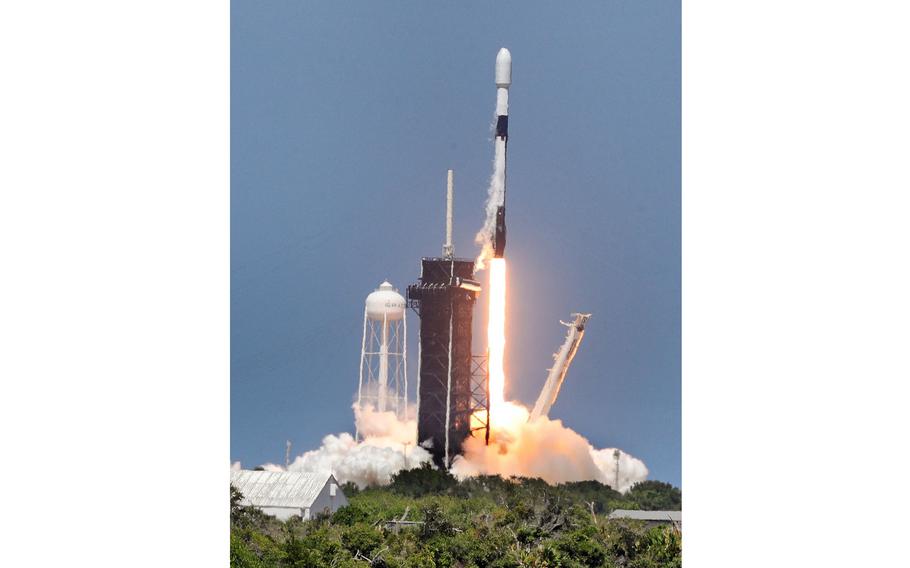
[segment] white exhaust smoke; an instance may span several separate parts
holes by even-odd
[[[620,491],[627,491],[633,484],[647,479],[648,471],[644,462],[620,451],[619,470],[619,483],[616,487],[616,462],[613,449],[595,449],[584,436],[563,425],[560,420],[552,420],[544,416],[530,422],[527,408],[511,400],[500,406],[494,419],[490,445],[485,445],[483,438],[468,438],[463,445],[464,455],[456,458],[451,471],[458,477],[464,478],[482,474],[509,476],[539,477],[552,484],[575,481],[596,480]]]
[[[455,457],[451,472],[460,479],[478,475],[538,477],[552,484],[588,480],[596,480],[623,492],[647,478],[648,470],[642,461],[620,450],[618,462],[619,474],[617,479],[617,460],[614,448],[595,449],[586,438],[557,421],[544,416],[529,422],[529,412],[523,405],[509,401],[499,406],[489,447],[482,437],[468,437],[463,444],[464,455]],[[370,407],[361,410],[354,404],[355,419],[363,440],[358,443],[349,432],[325,436],[321,447],[298,456],[288,467],[288,471],[332,473],[340,483],[353,482],[360,488],[389,484],[394,473],[432,462],[430,452],[416,444],[417,425],[411,411],[407,420],[399,420],[392,411],[379,412]],[[268,463],[259,467],[267,471],[285,471],[284,466]],[[240,462],[234,462],[231,469],[240,469]]]
[[[431,460],[430,453],[416,444],[417,432],[416,419],[399,420],[393,411],[379,412],[368,406],[361,410],[355,403],[354,408],[356,426],[363,440],[358,443],[350,433],[328,435],[323,439],[321,447],[298,456],[288,467],[288,471],[331,473],[340,483],[353,482],[361,489],[369,486],[389,484],[394,474],[402,470],[417,467]],[[285,471],[284,467],[273,464],[263,464],[262,468],[268,471]],[[413,416],[413,412],[409,412],[408,417]]]
[[[646,479],[648,475],[648,469],[642,461],[620,450],[613,448],[607,448],[598,450],[591,447],[591,456],[595,463],[604,475],[606,480],[601,482],[608,484],[616,490],[622,492],[628,491],[633,485]],[[618,478],[617,475],[617,451],[618,453]]]

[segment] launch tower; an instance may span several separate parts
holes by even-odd
[[[446,240],[442,257],[426,257],[422,259],[420,281],[407,287],[408,304],[420,317],[419,340],[418,403],[418,442],[430,452],[438,466],[450,467],[453,457],[461,453],[463,440],[472,432],[471,416],[478,407],[478,395],[482,395],[484,405],[486,393],[479,393],[476,380],[472,381],[473,360],[471,351],[472,339],[472,320],[474,305],[481,288],[474,278],[474,260],[455,258],[451,240],[452,226],[452,171],[449,169],[447,199],[447,223]]]

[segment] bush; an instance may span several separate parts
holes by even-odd
[[[601,543],[591,536],[582,531],[576,530],[559,538],[556,542],[558,548],[566,557],[577,561],[584,566],[603,566],[607,558],[607,550]]]
[[[421,467],[408,470],[403,470],[393,476],[388,489],[396,494],[414,497],[420,497],[430,494],[442,494],[455,487],[458,483],[455,477],[447,471],[437,469],[428,463],[424,463]]]
[[[681,510],[682,502],[681,493],[679,489],[669,484],[658,481],[645,481],[637,484],[631,488],[627,495],[628,499],[634,502],[643,510]]]
[[[428,539],[438,535],[446,536],[454,533],[454,528],[444,514],[438,503],[432,503],[423,509],[423,524],[421,525],[420,534],[421,539]]]
[[[230,566],[233,568],[261,568],[265,566],[238,533],[232,532],[230,538]]]
[[[649,529],[644,535],[640,542],[638,553],[629,565],[630,568],[681,568],[681,538],[679,532],[673,527],[660,526]]]
[[[366,556],[372,556],[372,553],[379,548],[383,541],[383,536],[379,530],[363,524],[357,524],[342,530],[342,542],[344,547],[354,555],[358,552]]]
[[[335,561],[350,559],[351,555],[342,547],[340,535],[326,527],[322,527],[301,538],[291,535],[286,542],[284,548],[286,556],[285,563],[296,568],[320,568],[331,565]]]

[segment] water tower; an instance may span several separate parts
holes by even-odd
[[[386,280],[373,292],[368,295],[365,302],[362,347],[358,393],[358,406],[362,408],[370,406],[381,412],[392,411],[400,418],[405,418],[407,405],[406,324],[406,299]]]

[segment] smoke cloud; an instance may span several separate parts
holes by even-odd
[[[431,460],[430,453],[416,444],[417,432],[416,418],[400,420],[393,411],[378,412],[371,406],[360,409],[355,403],[353,407],[357,429],[363,439],[359,443],[351,433],[328,435],[323,438],[321,447],[298,456],[288,467],[288,471],[331,473],[341,483],[352,482],[362,489],[368,486],[389,484],[394,474],[402,470],[417,467]],[[268,471],[285,471],[284,467],[274,464],[263,464],[262,468]],[[412,411],[407,416],[414,416]]]
[[[613,448],[595,449],[586,438],[562,424],[561,420],[552,420],[545,416],[530,422],[528,409],[516,402],[507,402],[494,411],[490,443],[487,447],[482,438],[468,438],[464,444],[464,455],[456,458],[452,470],[457,477],[464,478],[482,474],[497,474],[507,477],[512,476],[539,477],[552,484],[575,481],[594,480],[612,486],[616,485],[616,462]],[[620,451],[618,491],[627,491],[632,485],[647,478],[648,470],[643,462]]]
[[[557,420],[544,416],[531,421],[529,409],[514,400],[495,404],[491,411],[492,427],[489,447],[482,437],[468,437],[463,443],[463,455],[455,457],[451,472],[460,479],[480,475],[536,477],[553,484],[576,481],[596,480],[622,492],[648,477],[648,469],[641,460],[620,451],[618,481],[616,473],[617,463],[613,448],[597,449],[584,437]],[[360,488],[389,484],[396,473],[432,462],[431,453],[417,443],[416,407],[410,406],[402,419],[393,411],[380,412],[371,405],[359,407],[355,402],[352,406],[359,441],[350,432],[326,435],[320,447],[297,456],[287,467],[270,462],[258,467],[266,471],[295,471],[333,474],[340,483],[352,482]],[[240,469],[240,462],[234,462],[231,469]]]
[[[596,480],[623,492],[647,478],[648,469],[641,460],[620,451],[618,487],[617,487],[615,448],[596,449],[581,435],[557,421],[544,416],[529,422],[529,410],[517,402],[505,402],[496,409],[489,447],[482,437],[469,437],[463,444],[464,455],[456,457],[451,472],[461,479],[478,475],[538,477],[552,484],[588,480]],[[298,456],[286,470],[333,474],[340,483],[353,482],[360,488],[389,484],[394,473],[432,462],[430,452],[416,444],[417,426],[413,411],[402,421],[392,411],[380,412],[371,407],[359,408],[354,404],[355,421],[362,440],[358,442],[350,432],[324,436],[321,447]],[[267,471],[286,471],[282,465],[267,463],[259,467]],[[231,469],[240,469],[240,462],[234,462]]]
[[[592,458],[605,477],[604,482],[620,492],[626,492],[635,484],[648,478],[648,470],[643,461],[619,450],[619,467],[618,486],[616,482],[616,469],[617,463],[614,453],[618,449],[612,448],[598,449],[590,448]]]

